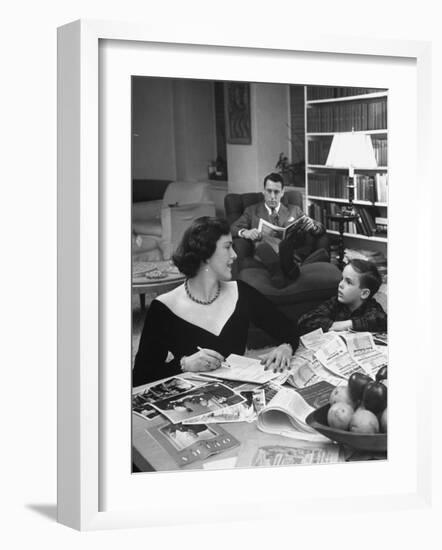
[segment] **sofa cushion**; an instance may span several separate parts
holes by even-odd
[[[162,237],[162,229],[161,218],[157,219],[147,219],[144,221],[134,221],[132,224],[132,229],[134,233],[138,234],[151,236],[158,237]]]
[[[269,271],[265,268],[254,267],[242,269],[240,273],[239,278],[255,288],[277,305],[285,305],[311,301],[326,300],[337,292],[337,288],[341,278],[341,271],[333,264],[325,262],[317,262],[301,266],[299,278],[282,289],[273,286]]]
[[[177,181],[169,184],[165,192],[163,199],[163,206],[165,207],[175,205],[189,204],[211,202],[210,192],[210,188],[208,184],[204,182],[191,182]]]

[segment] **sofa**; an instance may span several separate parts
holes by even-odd
[[[154,261],[170,259],[180,240],[185,229],[199,216],[215,216],[215,203],[211,200],[209,185],[204,182],[196,182],[152,180],[139,180],[133,184],[132,225],[132,249],[133,261]]]
[[[250,258],[244,261],[247,254],[247,244],[244,239],[234,239],[234,248],[242,251],[233,272],[235,277],[244,281],[258,290],[267,297],[283,312],[291,319],[296,322],[302,314],[312,309],[335,294],[341,277],[341,272],[334,264],[327,262],[310,263],[301,266],[299,278],[282,288],[277,288],[272,284],[271,275],[264,264],[253,258],[253,247],[250,242]],[[259,201],[263,200],[262,193],[255,193],[235,194],[231,193],[225,196],[225,209],[227,221],[231,224],[238,219],[246,207]],[[250,348],[274,344],[271,340],[259,330],[255,329],[250,332],[248,344]],[[297,191],[286,191],[282,201],[286,206],[295,205],[302,207],[302,194]]]

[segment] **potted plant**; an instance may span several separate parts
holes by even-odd
[[[284,184],[294,186],[304,187],[305,183],[305,159],[294,163],[290,163],[288,157],[282,151],[279,155],[278,161],[275,166],[276,171],[281,174],[284,180]]]

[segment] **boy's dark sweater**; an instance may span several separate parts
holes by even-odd
[[[373,298],[369,298],[358,308],[352,312],[347,306],[339,302],[337,297],[332,297],[315,309],[301,316],[298,322],[298,327],[301,335],[320,328],[327,332],[335,321],[340,321],[353,320],[353,331],[385,332],[387,329],[387,315],[380,304]]]

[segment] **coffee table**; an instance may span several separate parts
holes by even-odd
[[[167,292],[180,285],[185,279],[184,275],[177,270],[170,261],[157,261],[153,262],[137,262],[133,264],[132,287],[132,293],[140,295],[140,307],[145,310],[145,295],[148,294],[158,295]],[[155,273],[161,273],[162,277],[152,278]]]

